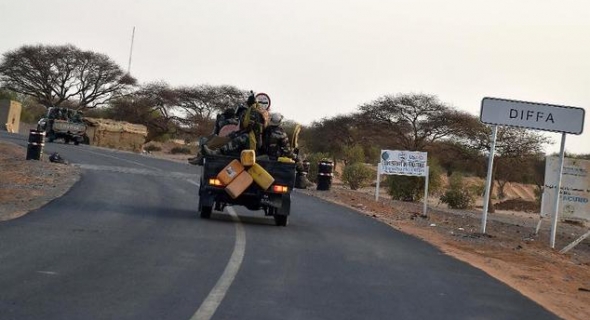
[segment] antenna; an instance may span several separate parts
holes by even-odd
[[[133,28],[131,42],[130,52],[129,56],[128,69],[127,73],[129,74],[130,72],[132,57],[133,49],[134,39],[135,29],[135,25]]]

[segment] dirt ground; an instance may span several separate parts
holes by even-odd
[[[505,211],[499,210],[489,216],[485,235],[481,233],[481,211],[451,210],[439,205],[435,199],[431,200],[427,217],[422,216],[422,204],[393,201],[382,191],[379,201],[375,201],[374,188],[353,191],[336,182],[329,191],[318,191],[313,188],[297,191],[346,206],[385,223],[398,230],[415,236],[434,245],[447,254],[479,268],[522,293],[564,319],[590,319],[590,239],[586,239],[565,255],[557,252],[589,230],[587,226],[577,224],[559,223],[555,250],[549,247],[550,221],[543,221],[539,234],[534,234],[539,215],[529,212]],[[0,141],[0,220],[14,219],[62,195],[77,181],[80,171],[73,166],[49,163],[46,159],[40,161],[31,160],[25,161],[25,148]],[[186,161],[187,155],[175,155],[171,160]],[[147,156],[168,157],[162,153],[155,153]]]

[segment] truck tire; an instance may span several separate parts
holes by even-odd
[[[69,144],[70,140],[70,138],[66,136],[65,138],[64,136],[64,142],[65,144]]]
[[[200,206],[199,210],[200,212],[200,217],[204,219],[210,219],[212,213],[212,209],[214,209],[210,206]]]
[[[274,216],[275,224],[278,226],[287,226],[288,222],[288,215],[281,215],[275,214]]]
[[[290,194],[283,194],[282,196],[281,207],[274,210],[274,214],[275,224],[278,226],[287,226],[288,222],[288,219],[290,212],[291,199]]]
[[[79,145],[80,144],[80,140],[82,139],[78,138],[75,138],[74,141],[74,145]]]

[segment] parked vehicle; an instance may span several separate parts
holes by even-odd
[[[63,139],[64,143],[72,142],[76,145],[86,142],[86,131],[87,127],[85,123],[83,122],[81,113],[75,110],[63,108],[49,107],[46,116],[38,121],[37,130],[46,132],[46,137],[48,142],[52,142],[58,139]]]

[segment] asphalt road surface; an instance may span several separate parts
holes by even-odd
[[[197,212],[198,167],[135,154],[85,146],[66,145],[57,142],[45,145],[45,152],[58,152],[67,160],[83,169],[81,180],[64,196],[18,219],[0,223],[0,319],[356,319],[558,319],[554,315],[512,289],[481,271],[443,254],[434,247],[351,210],[294,192],[289,227],[278,227],[262,213],[236,207],[214,214],[210,220],[199,219]],[[26,136],[9,135],[1,132],[0,139],[26,146]]]

